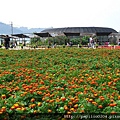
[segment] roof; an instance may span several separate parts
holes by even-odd
[[[34,34],[39,36],[42,37],[53,37],[47,32],[42,32],[40,33],[34,33]]]
[[[111,28],[99,27],[66,27],[64,28],[56,28],[46,29],[41,32],[47,32],[51,34],[51,33],[60,34],[64,33],[65,34],[70,36],[74,35],[77,36],[81,34],[82,33],[86,33],[86,34],[91,33],[95,34],[94,33],[98,35],[107,35],[111,33],[117,33],[117,31]]]
[[[67,36],[80,36],[80,33],[75,33],[69,32],[65,32],[63,33]]]
[[[5,38],[7,36],[4,35],[0,35],[0,38]]]
[[[28,38],[30,37],[24,34],[12,34],[12,36],[15,36],[21,38]]]
[[[5,35],[0,35],[0,38],[5,39],[7,36]],[[12,38],[14,37],[8,36],[10,38]]]

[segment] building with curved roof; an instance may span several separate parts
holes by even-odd
[[[63,28],[56,28],[46,29],[41,32],[47,32],[51,34],[57,34],[55,35],[59,34],[57,35],[64,34],[67,36],[79,36],[85,34],[96,34],[98,36],[102,36],[100,35],[104,36],[107,35],[107,36],[112,33],[117,33],[117,31],[111,28],[99,27],[67,27]]]
[[[62,28],[56,28],[46,29],[41,32],[46,33],[52,34],[50,35],[53,36],[60,36],[64,35],[70,37],[72,37],[79,36],[77,37],[82,36],[97,36],[97,40],[99,43],[100,44],[104,44],[104,43],[109,41],[109,37],[108,36],[112,34],[116,34],[119,33],[115,30],[111,28],[101,27],[66,27]]]

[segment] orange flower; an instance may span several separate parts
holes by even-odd
[[[43,93],[41,91],[37,91],[37,94],[41,95]]]
[[[65,97],[61,97],[61,99],[63,102],[67,99]]]
[[[92,80],[92,78],[90,77],[88,77],[87,80],[88,81]]]
[[[49,99],[49,103],[53,103],[54,101],[54,99],[50,100]]]
[[[15,109],[19,111],[21,110],[23,110],[19,107]]]
[[[120,96],[118,96],[119,101],[120,100]]]
[[[88,77],[90,75],[86,73],[85,76]]]
[[[34,102],[36,100],[33,98],[32,97],[31,102]]]
[[[75,109],[74,108],[70,108],[70,111],[73,112],[74,112]]]
[[[104,97],[100,97],[100,100],[103,101],[106,99]]]
[[[111,82],[108,82],[109,87],[112,83],[112,80]]]
[[[92,104],[94,104],[96,107],[97,104],[98,103],[93,101]]]
[[[18,108],[19,106],[19,104],[17,103],[13,105],[15,106],[13,107]]]
[[[116,114],[118,112],[112,111],[111,114]]]
[[[113,107],[117,105],[116,103],[112,103],[108,105],[111,107]]]
[[[0,109],[0,114],[4,114],[3,113]]]
[[[33,90],[28,91],[32,94],[33,92]]]
[[[48,113],[51,113],[53,111],[49,109],[48,108]]]
[[[40,102],[38,102],[38,106],[41,106],[43,104]]]
[[[84,81],[81,77],[80,82],[84,82]]]
[[[64,88],[61,88],[61,90],[64,90]]]
[[[44,85],[44,81],[40,81],[40,84]]]
[[[67,114],[71,114],[70,110],[69,112],[68,110]]]
[[[60,102],[60,99],[58,98],[56,98],[56,102]]]
[[[6,95],[4,94],[0,97],[3,99],[7,98],[6,97]]]
[[[109,77],[107,78],[111,80],[111,76],[107,76]]]
[[[81,109],[80,113],[84,113],[86,111],[82,110]]]
[[[74,104],[78,102],[79,100],[80,99],[75,99],[73,102]]]
[[[74,103],[71,102],[69,102],[68,105],[70,106]]]
[[[49,97],[50,95],[50,93],[48,93],[44,96]]]
[[[93,99],[90,99],[87,101],[92,102],[93,102]]]
[[[78,104],[76,104],[75,103],[74,108],[78,108]]]
[[[97,97],[98,95],[99,94],[95,93],[94,96]]]
[[[72,97],[72,98],[69,99],[72,101],[74,101],[76,99]]]
[[[7,111],[6,110],[6,107],[4,105],[1,110],[3,112]]]
[[[47,99],[46,102],[49,102],[51,100]]]
[[[9,109],[14,110],[16,108],[13,106]]]
[[[111,99],[110,102],[113,103],[114,101],[115,100]]]
[[[68,110],[69,109],[67,105],[64,105],[64,110]]]
[[[98,108],[102,109],[104,107],[101,105],[99,105]]]
[[[34,110],[33,113],[36,114],[37,112],[37,110]]]
[[[34,108],[36,105],[37,104],[33,104],[29,105],[30,108]]]

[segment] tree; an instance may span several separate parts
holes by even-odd
[[[89,40],[89,36],[84,36],[83,35],[81,44],[83,45],[87,45],[89,41],[87,40]]]

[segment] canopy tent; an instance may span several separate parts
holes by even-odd
[[[0,46],[3,42],[3,41],[6,37],[6,35],[0,35]],[[10,35],[9,38],[12,38]]]
[[[20,43],[20,39],[22,39],[22,43],[25,47],[26,44],[26,42],[25,38],[30,38],[30,37],[24,34],[13,34],[11,35],[19,38],[19,45]]]
[[[6,36],[7,35],[0,35],[0,38],[4,39]]]
[[[34,34],[39,36],[42,37],[53,37],[47,32],[42,32],[40,33],[34,33]]]
[[[12,36],[15,36],[21,38],[28,38],[30,37],[24,34],[12,34]]]
[[[36,35],[40,37],[49,37],[47,38],[52,37],[51,34],[50,34],[47,32],[42,32],[40,33],[33,33]],[[50,45],[50,42],[48,38],[48,44]]]
[[[6,39],[6,35],[0,35],[0,38],[4,39],[5,37]],[[10,35],[9,34],[9,38],[13,38],[16,39],[16,37],[14,37]]]

